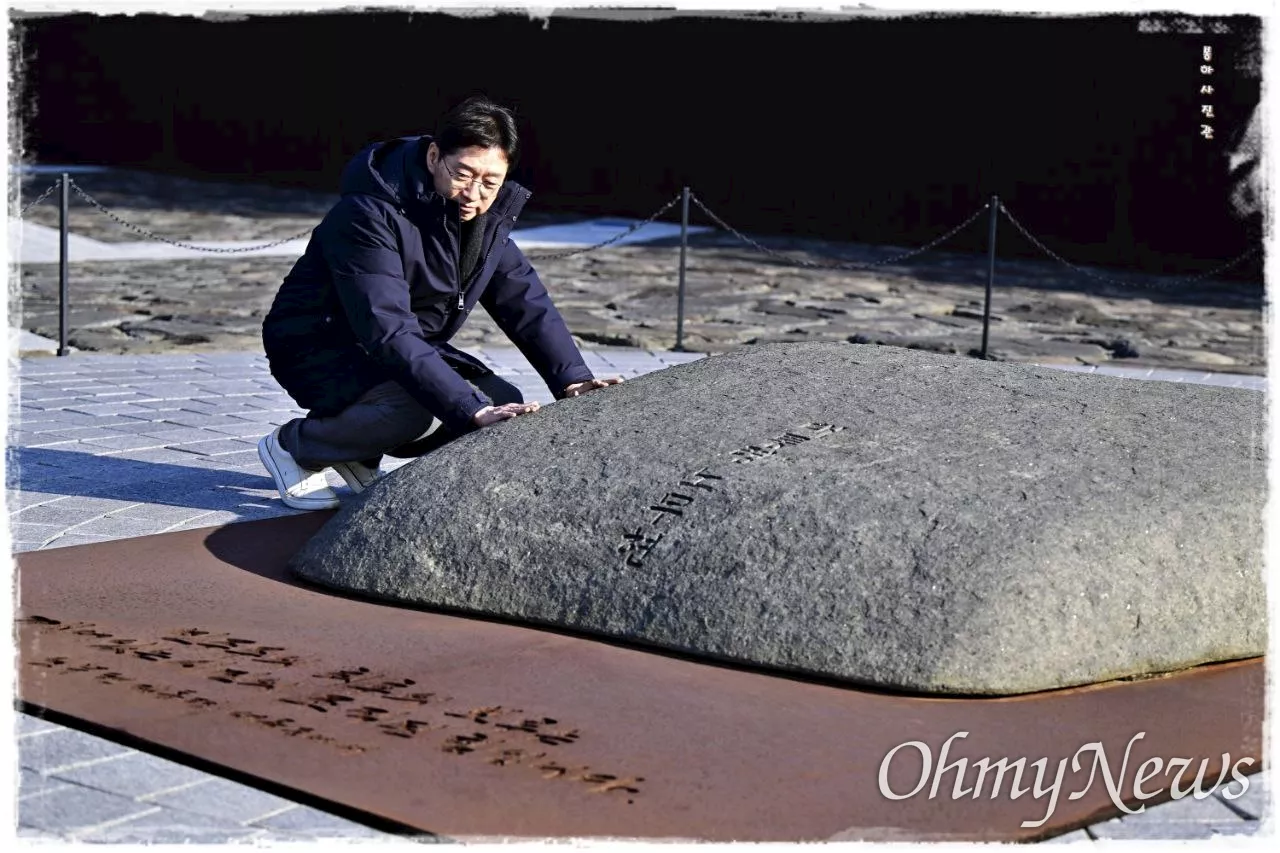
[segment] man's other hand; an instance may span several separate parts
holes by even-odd
[[[570,384],[564,390],[564,397],[576,397],[595,389],[602,388],[610,385],[619,384],[623,381],[621,377],[616,377],[607,379],[596,379]]]
[[[474,414],[472,418],[473,423],[479,427],[484,427],[525,414],[539,411],[540,405],[536,401],[527,404],[513,403],[505,404],[498,406],[486,406]]]

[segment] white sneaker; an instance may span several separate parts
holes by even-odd
[[[362,492],[374,483],[383,473],[380,468],[370,468],[357,461],[334,463],[331,467],[340,475],[353,492],[358,493]]]
[[[303,510],[314,510],[335,508],[341,505],[337,494],[328,486],[323,472],[302,468],[280,444],[278,439],[279,427],[258,442],[258,453],[264,465],[273,477],[283,503],[292,508]]]

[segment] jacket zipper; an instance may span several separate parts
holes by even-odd
[[[461,270],[461,254],[462,246],[461,221],[459,217],[457,233],[457,247],[455,253],[455,268],[458,272],[459,280],[457,297],[458,303],[458,312],[464,311],[464,297],[465,283],[462,279]],[[449,215],[447,204],[442,212],[442,221],[447,234],[448,230],[448,219]]]

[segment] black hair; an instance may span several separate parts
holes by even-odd
[[[509,166],[514,166],[518,150],[518,133],[514,117],[509,110],[492,102],[484,96],[472,96],[454,107],[441,119],[434,140],[444,157],[467,147],[500,148],[506,156]]]

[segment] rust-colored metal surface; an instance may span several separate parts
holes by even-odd
[[[734,840],[906,839],[1013,840],[1048,836],[1118,814],[1114,798],[1136,806],[1135,775],[1149,758],[1165,768],[1140,785],[1149,806],[1169,798],[1175,758],[1185,787],[1204,763],[1207,780],[1260,770],[1265,672],[1260,659],[1206,667],[1182,675],[1004,699],[933,699],[891,695],[709,664],[549,631],[360,601],[306,586],[287,575],[286,560],[329,516],[325,512],[20,555],[20,699],[289,788],[433,833],[456,837],[605,837]],[[978,781],[979,760],[1010,762],[999,780],[997,764]]]

